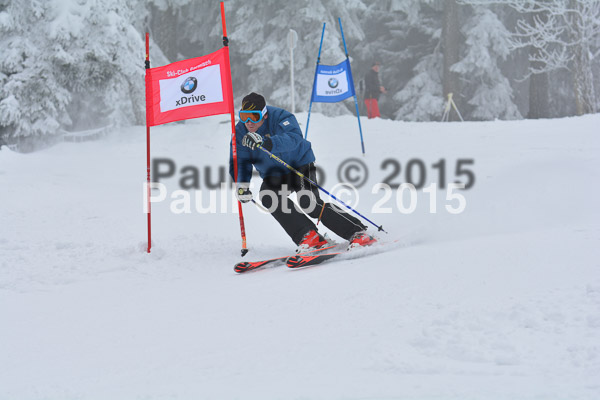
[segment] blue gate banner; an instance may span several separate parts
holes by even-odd
[[[333,103],[338,102],[355,95],[355,90],[350,67],[348,58],[336,66],[323,65],[319,64],[317,67],[311,101],[316,102]]]

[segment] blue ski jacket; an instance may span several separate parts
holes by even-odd
[[[273,145],[271,153],[295,168],[314,162],[315,158],[310,142],[304,139],[301,130],[295,117],[292,113],[278,107],[267,106],[267,116],[264,123],[256,132],[264,138],[270,138]],[[241,120],[236,126],[236,136],[238,171],[238,182],[250,182],[252,175],[252,166],[256,168],[263,179],[269,176],[280,176],[290,173],[289,169],[273,159],[266,153],[260,149],[252,150],[242,145],[242,139],[248,131]],[[230,141],[230,175],[234,179],[232,146]]]

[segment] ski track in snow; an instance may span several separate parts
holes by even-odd
[[[409,123],[379,120],[363,121],[367,155],[361,158],[355,118],[328,118],[317,114],[312,117],[310,138],[319,164],[327,174],[326,188],[334,186],[337,166],[348,157],[360,157],[369,167],[370,180],[360,191],[360,210],[391,233],[376,233],[384,244],[351,252],[323,265],[295,270],[279,265],[239,275],[232,271],[242,248],[237,214],[172,214],[167,203],[153,204],[153,253],[145,254],[146,220],[142,211],[145,174],[145,128],[126,128],[97,143],[66,143],[29,155],[0,150],[0,185],[3,189],[0,222],[0,399],[187,399],[191,398],[248,399],[600,399],[600,214],[597,209],[600,145],[597,133],[600,115],[554,120],[463,123]],[[372,214],[368,211],[383,195],[371,192],[371,186],[389,175],[381,160],[393,157],[405,167],[408,160],[418,158],[427,164],[427,183],[435,182],[437,171],[428,166],[445,158],[447,182],[453,182],[456,158],[474,159],[475,186],[463,192],[468,203],[464,213],[453,216],[444,210],[446,191],[437,191],[437,214],[428,213],[429,197],[419,191],[416,213]],[[227,163],[229,134],[220,116],[152,129],[152,156],[173,158],[179,170],[189,164],[199,168],[204,189],[204,166],[218,167]],[[250,251],[244,259],[257,260],[294,253],[294,245],[273,220],[250,205],[243,206]],[[178,188],[179,174],[164,181],[170,192]]]

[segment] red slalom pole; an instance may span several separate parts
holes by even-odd
[[[225,58],[226,68],[228,72],[227,81],[227,89],[230,97],[229,102],[232,136],[232,152],[234,168],[234,179],[237,183],[238,175],[237,150],[236,138],[234,105],[232,85],[228,40],[227,36],[225,12],[224,7],[224,2],[220,3],[223,34],[223,43],[225,51]],[[241,257],[245,256],[248,252],[243,213],[242,207],[242,203],[238,200],[238,209],[242,242]]]
[[[147,228],[148,240],[147,253],[151,253],[151,207],[150,196],[151,192],[150,187],[151,180],[150,173],[150,165],[151,161],[150,156],[150,127],[146,119],[146,142],[147,150],[146,148],[147,162],[147,208],[148,213],[147,218]],[[150,69],[149,52],[149,34],[150,33],[146,32],[145,39],[145,45],[146,49],[145,58],[145,68],[146,70]],[[147,70],[146,75],[147,77]]]

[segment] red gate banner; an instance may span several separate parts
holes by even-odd
[[[146,118],[147,126],[161,125],[170,122],[214,115],[230,113],[231,95],[230,86],[231,75],[225,59],[225,47],[215,52],[204,56],[177,62],[160,67],[148,69],[146,76]]]

